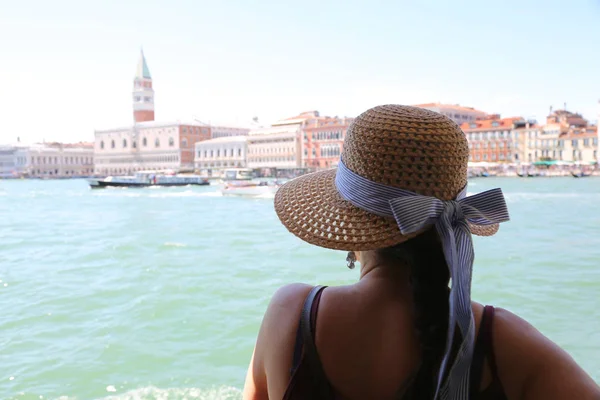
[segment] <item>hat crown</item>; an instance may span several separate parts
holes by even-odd
[[[451,200],[467,185],[467,170],[469,155],[469,148],[465,135],[456,123],[444,115],[421,108],[399,105],[382,105],[370,109],[359,115],[349,127],[344,143],[342,160],[349,169],[369,180],[415,192],[423,195],[436,197],[443,200]]]

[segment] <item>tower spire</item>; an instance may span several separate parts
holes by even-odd
[[[152,80],[148,66],[142,49],[141,48],[134,81],[133,95],[133,99],[134,122],[154,121],[154,91],[152,87]]]
[[[143,48],[140,48],[140,54],[136,71],[136,75],[135,76],[136,78],[147,79],[152,79],[151,76],[146,60],[144,55]]]

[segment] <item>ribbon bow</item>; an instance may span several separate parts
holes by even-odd
[[[470,297],[472,272],[474,253],[469,223],[482,226],[504,222],[510,219],[501,189],[493,189],[466,198],[466,186],[455,200],[444,201],[434,197],[423,196],[416,193],[374,182],[352,172],[340,160],[336,177],[336,186],[342,197],[361,209],[378,215],[395,218],[402,234],[411,234],[430,226],[434,225],[442,241],[445,258],[449,268],[452,281],[449,300],[449,325],[444,355],[438,377],[435,399],[469,399],[469,375],[474,343],[474,333],[475,329]],[[458,324],[463,338],[455,358],[451,361],[451,349],[454,337],[454,327]],[[444,384],[443,379],[448,369],[448,379]]]

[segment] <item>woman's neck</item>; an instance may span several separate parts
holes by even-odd
[[[360,281],[377,281],[384,280],[390,282],[396,287],[410,284],[410,269],[406,264],[394,265],[378,256],[376,251],[357,252],[357,258],[360,263]]]

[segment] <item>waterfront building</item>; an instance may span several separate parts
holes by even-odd
[[[94,151],[92,143],[78,143],[74,144],[52,143],[47,144],[37,144],[26,147],[22,151],[26,156],[26,165],[22,174],[30,177],[47,178],[58,178],[81,177],[93,175],[94,165]]]
[[[337,167],[343,147],[343,143],[349,126],[355,118],[343,117],[322,117],[317,115],[316,117],[306,120],[302,129],[303,133],[302,138],[302,166],[312,169],[324,169]]]
[[[270,127],[254,129],[249,132],[248,141],[247,166],[251,168],[297,169],[302,167],[302,150],[301,143],[302,131],[307,120],[315,119],[320,115],[315,111],[306,112],[294,117],[275,122]]]
[[[133,98],[133,106],[134,124],[130,126],[95,131],[94,153],[95,163],[95,174],[102,175],[129,174],[142,170],[169,170],[194,169],[195,143],[211,138],[211,127],[199,122],[160,122],[154,120],[154,94],[150,72],[143,53],[141,53],[134,79]]]
[[[468,122],[472,122],[478,119],[485,119],[489,113],[469,107],[466,107],[455,104],[429,103],[416,105],[414,106],[417,107],[427,109],[444,115],[451,119],[459,125]]]
[[[39,178],[61,178],[89,176],[93,174],[93,147],[91,143],[82,143],[70,144],[56,143],[25,145],[17,142],[17,144],[0,146],[0,178],[34,177]]]
[[[27,147],[20,144],[21,143],[0,145],[0,178],[14,178],[22,176],[26,174],[27,170],[28,156]]]
[[[196,143],[195,148],[195,168],[201,170],[216,170],[226,168],[245,168],[247,165],[247,160],[248,136],[225,136]]]
[[[570,161],[575,163],[588,164],[598,163],[598,131],[597,126],[589,126],[587,127],[573,127],[560,137],[560,145],[562,158],[560,160]]]
[[[597,127],[589,125],[587,120],[580,114],[571,112],[564,109],[555,111],[551,108],[545,124],[528,133],[525,143],[526,162],[548,161],[553,160],[571,162],[580,162],[589,163],[597,160],[598,144]]]
[[[488,116],[487,118],[464,123],[460,126],[467,138],[470,150],[470,161],[475,162],[512,162],[521,160],[520,149],[518,144],[520,139],[514,137],[514,129],[525,121],[522,117],[500,118],[498,114]]]
[[[133,126],[104,130],[95,132],[95,143],[94,148],[96,173],[103,175],[128,174],[142,170],[169,170],[190,169],[194,167],[195,143],[210,139],[210,127],[194,122],[167,122],[149,121],[134,124]]]
[[[531,162],[534,150],[532,146],[539,134],[541,127],[535,120],[526,120],[524,119],[515,121],[512,132],[512,136],[513,162],[518,163],[524,163]]]

